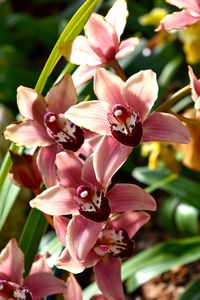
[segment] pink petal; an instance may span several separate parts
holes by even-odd
[[[135,37],[131,38],[129,38],[121,42],[120,47],[119,45],[119,49],[115,57],[117,59],[119,59],[127,56],[132,52],[134,51],[136,46],[138,45],[140,41],[139,38]]]
[[[112,212],[121,212],[131,210],[154,210],[156,209],[156,205],[155,201],[153,197],[138,186],[133,184],[115,184],[113,188],[109,191],[106,194],[107,199],[108,197],[110,207]]]
[[[70,43],[64,43],[59,46],[63,55],[66,57],[69,62],[75,64],[80,65],[85,64],[83,65],[95,66],[101,64],[102,62],[101,58],[95,53],[91,47],[88,41],[87,37],[81,35],[77,37],[76,37],[72,44]]]
[[[199,12],[200,8],[200,1],[198,0],[193,1],[189,0],[167,0],[165,1],[169,3],[169,4],[174,5],[181,9],[182,8],[188,9],[190,11]]]
[[[146,142],[153,141],[161,141],[175,143],[181,143],[185,144],[189,143],[190,139],[190,135],[188,129],[174,116],[170,114],[167,113],[153,112],[147,119],[144,123],[144,129],[142,141]]]
[[[33,262],[32,267],[31,265],[31,269],[29,274],[39,273],[40,272],[44,272],[51,273],[51,270],[47,263],[47,255],[40,255],[38,254],[37,260]]]
[[[108,21],[114,28],[117,34],[119,41],[121,36],[124,30],[127,20],[128,15],[127,4],[125,0],[117,0],[108,12],[106,16],[105,17],[106,21]]]
[[[94,90],[99,100],[101,100],[105,101],[109,103],[109,112],[111,112],[114,105],[117,104],[125,105],[125,101],[123,96],[123,92],[124,82],[120,77],[105,69],[101,68],[99,68],[96,72],[94,79]]]
[[[81,261],[85,259],[90,251],[92,249],[96,242],[98,238],[100,232],[103,226],[103,223],[97,223],[85,218],[80,215],[76,215],[78,216],[73,217],[69,223],[68,226],[67,231],[67,235],[66,239],[67,247],[71,256],[76,259]]]
[[[8,280],[13,282],[19,284],[21,283],[22,277],[24,270],[24,256],[20,248],[19,248],[15,239],[11,239],[3,250],[1,251],[0,256],[0,273],[2,273],[9,278],[8,279]]]
[[[128,234],[129,238],[132,238],[136,233],[143,225],[149,221],[150,217],[150,215],[145,212],[128,212],[121,214],[116,218],[112,220],[112,226],[117,230],[121,229],[122,227]]]
[[[42,124],[44,116],[46,112],[46,103],[44,98],[33,89],[22,86],[17,87],[17,104],[21,115],[28,119],[35,120]]]
[[[196,101],[200,96],[200,83],[196,76],[195,75],[192,68],[190,67],[192,66],[188,66],[188,70],[190,81],[191,94],[193,101]]]
[[[77,260],[71,257],[68,250],[65,248],[62,252],[60,256],[56,261],[55,265],[59,268],[75,274],[77,273],[81,273],[86,267],[84,263]]]
[[[107,119],[107,114],[110,110],[110,106],[107,102],[103,101],[93,100],[94,101],[81,102],[81,103],[71,107],[69,109],[65,114],[66,115],[64,116],[77,125],[98,133],[104,135],[108,134],[110,131],[110,127],[109,123]]]
[[[55,216],[53,219],[54,224],[55,228],[56,234],[58,237],[60,241],[63,245],[66,245],[66,240],[67,226],[70,220],[71,219],[69,219],[65,217],[59,216]]]
[[[5,138],[10,140],[20,146],[24,146],[28,147],[35,146],[45,146],[49,145],[53,143],[53,141],[48,135],[46,131],[45,127],[43,127],[36,122],[31,120],[27,120],[14,124],[12,124],[5,128],[4,135]]]
[[[35,198],[29,202],[31,207],[34,207],[38,209],[47,214],[55,216],[73,214],[71,213],[77,212],[78,207],[75,202],[74,199],[74,189],[67,189],[60,185],[56,185],[58,186],[51,187],[46,190]]]
[[[125,85],[125,89],[124,90],[127,104],[131,107],[137,112],[139,113],[142,121],[144,120],[152,107],[154,103],[157,98],[158,92],[158,86],[156,78],[156,74],[151,70],[144,70],[146,71],[141,71],[135,74],[128,79]]]
[[[57,153],[56,160],[57,174],[59,181],[63,186],[68,187],[72,187],[76,189],[79,185],[83,184],[81,180],[81,173],[83,166],[82,162],[73,154],[62,151],[64,152]]]
[[[75,87],[78,88],[82,86],[83,84],[87,82],[94,77],[95,72],[97,68],[97,66],[80,65],[75,71],[72,75],[72,77]]]
[[[89,300],[108,300],[108,298],[104,297],[105,296],[98,294],[100,295],[96,295],[94,296]]]
[[[97,180],[96,177],[93,164],[93,155],[91,154],[87,159],[84,164],[82,171],[82,180],[95,186],[100,190],[102,189],[102,187]]]
[[[120,260],[109,255],[100,260],[94,267],[94,271],[97,284],[103,295],[111,300],[125,300],[125,299],[121,277],[121,264]]]
[[[59,114],[59,113],[63,113],[71,106],[76,104],[77,97],[76,94],[76,90],[75,88],[70,74],[66,74],[60,82],[51,88],[47,96],[48,108],[48,112],[53,112]]]
[[[83,299],[82,295],[82,291],[81,287],[77,281],[74,275],[70,273],[67,279],[67,290],[64,294],[64,299],[67,300],[73,299],[74,300],[81,300]]]
[[[197,17],[192,16],[192,15],[185,11],[178,11],[180,12],[175,12],[171,14],[170,14],[163,18],[159,26],[156,30],[156,31],[165,30],[170,31],[168,30],[177,29],[184,29],[191,25],[195,23],[199,20],[199,16]]]
[[[102,139],[95,150],[94,155],[94,168],[97,179],[101,185],[105,188],[107,188],[111,181],[112,177],[121,166],[126,160],[131,152],[132,152],[132,148],[128,147],[125,146],[119,143],[111,136],[106,136],[102,138]]]
[[[36,273],[32,274],[25,278],[24,282],[24,286],[25,286],[31,291],[34,300],[43,297],[54,294],[58,294],[62,293],[66,291],[67,287],[64,281],[63,281],[49,273],[44,272],[42,273]]]
[[[48,146],[40,148],[38,153],[37,160],[37,164],[39,169],[42,176],[43,181],[46,187],[50,187],[55,185],[58,183],[56,175],[55,162],[57,150],[57,145],[55,144],[53,144]]]
[[[88,38],[89,43],[94,52],[100,57],[101,61],[105,63],[109,61],[114,59],[116,51],[117,51],[118,47],[118,38],[116,33],[112,25],[108,22],[100,15],[96,13],[93,13],[89,19],[85,26],[85,33]],[[98,31],[98,35],[96,34]]]

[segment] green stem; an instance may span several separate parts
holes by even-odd
[[[189,94],[191,89],[190,88],[188,84],[187,86],[186,86],[178,91],[167,99],[167,100],[158,107],[156,111],[162,112],[166,112],[170,110],[173,105],[177,103],[177,102],[188,94]]]

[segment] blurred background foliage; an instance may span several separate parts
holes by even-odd
[[[0,130],[13,121],[18,113],[16,102],[16,88],[20,85],[34,87],[48,57],[60,34],[77,9],[83,4],[84,0],[17,0],[0,0]],[[148,225],[143,238],[150,245],[167,241],[172,238],[193,238],[199,235],[199,218],[200,204],[199,200],[200,182],[200,166],[190,163],[189,165],[183,161],[187,155],[191,154],[191,162],[195,155],[199,156],[199,137],[193,136],[196,144],[187,148],[184,153],[178,146],[161,143],[153,143],[149,145],[143,145],[135,150],[114,178],[114,181],[128,182],[135,182],[141,185],[154,195],[158,205],[158,211],[152,214],[152,224]],[[200,74],[199,58],[195,52],[192,61],[191,54],[196,48],[190,44],[184,47],[187,36],[174,31],[170,34],[164,33],[156,33],[155,29],[158,24],[160,14],[149,13],[155,8],[162,8],[169,12],[173,12],[173,7],[166,4],[164,0],[141,1],[127,0],[129,12],[129,16],[123,37],[138,36],[141,40],[134,53],[120,61],[125,70],[127,77],[141,70],[152,69],[157,73],[160,90],[159,95],[155,108],[162,103],[172,94],[189,83],[189,79],[187,71],[187,66],[190,62],[198,78]],[[165,267],[155,269],[149,279],[169,269],[181,253],[181,244],[177,243],[177,251],[173,252],[173,260],[166,268],[167,248],[170,252],[170,245],[166,244],[148,254],[141,256],[141,262],[153,260],[159,250],[163,254],[162,258],[165,262]],[[175,112],[181,114],[194,105],[189,94],[171,109]],[[187,253],[183,251],[180,260],[180,264],[186,263],[200,259],[199,250],[191,239],[192,251],[190,260]],[[45,91],[46,92],[68,63],[62,58],[48,81]],[[97,11],[104,16],[114,1],[105,0],[100,2]],[[80,93],[80,97],[93,97],[90,83]],[[1,138],[1,146],[0,151],[1,161],[9,145]],[[143,282],[134,277],[135,283],[128,283],[128,288],[131,292]],[[7,225],[6,229],[17,237],[17,233]],[[156,238],[149,234],[149,230],[160,234]],[[24,212],[19,211],[21,217],[27,213],[26,208]],[[132,271],[129,275],[129,281],[135,270],[133,266]],[[187,245],[191,241],[183,240],[183,244]],[[24,200],[20,202],[24,206]],[[143,248],[139,246],[138,251]],[[199,240],[195,241],[199,245]]]

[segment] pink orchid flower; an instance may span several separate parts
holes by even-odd
[[[175,12],[164,17],[156,31],[162,30],[183,29],[184,29],[200,20],[200,1],[198,0],[166,0],[168,3],[178,7],[179,8],[183,10],[176,12]]]
[[[56,165],[59,184],[49,188],[39,195],[34,200],[30,201],[30,205],[50,215],[56,216],[73,214],[78,212],[87,219],[97,222],[103,222],[107,220],[111,212],[119,212],[131,210],[155,210],[156,206],[155,201],[152,196],[145,192],[143,189],[136,185],[132,184],[116,184],[107,192],[108,182],[105,188],[97,181],[93,166],[93,155],[89,156],[87,160],[83,163],[75,156],[71,155],[66,152],[59,152],[56,157]]]
[[[21,250],[18,246],[16,241],[13,238],[2,251],[0,257],[0,298],[3,299],[33,300],[39,299],[46,296],[54,294],[66,292],[67,287],[65,282],[53,276],[43,257],[42,257],[37,261],[33,264],[29,275],[25,278],[22,277],[24,270],[24,256]]]
[[[120,270],[121,268],[121,259],[132,255],[134,248],[134,243],[131,238],[149,219],[149,215],[144,212],[127,212],[117,217],[110,222],[106,224],[100,233],[96,241],[92,247],[86,243],[84,243],[84,237],[86,233],[81,226],[77,227],[77,223],[81,223],[79,219],[84,218],[81,216],[74,216],[74,222],[69,223],[66,230],[66,234],[70,236],[74,236],[74,231],[76,231],[77,235],[82,237],[82,241],[85,247],[89,248],[87,252],[88,253],[84,260],[79,261],[77,243],[71,243],[71,249],[69,249],[68,240],[66,243],[66,247],[61,254],[56,263],[57,267],[73,273],[80,273],[86,268],[93,266],[96,282],[104,297],[113,300],[125,300],[121,278]]]
[[[200,82],[195,75],[191,66],[188,66],[188,72],[190,80],[191,95],[194,102],[195,102],[194,106],[197,112],[196,111],[196,116],[199,120],[200,116]]]
[[[93,13],[85,26],[85,36],[78,36],[70,47],[64,44],[60,46],[62,54],[72,63],[80,65],[73,74],[73,80],[77,88],[92,78],[97,68],[106,64],[112,67],[115,63],[115,59],[119,59],[124,57],[131,53],[139,43],[139,39],[135,37],[126,39],[120,43],[120,38],[124,30],[124,29],[128,15],[127,4],[125,0],[117,0],[109,11],[105,18],[97,13]]]
[[[77,151],[80,148],[84,141],[84,137],[83,130],[67,119],[64,114],[69,108],[71,106],[76,104],[76,91],[71,77],[68,73],[59,83],[51,88],[46,98],[46,99],[34,90],[23,86],[20,86],[17,90],[17,103],[20,113],[24,118],[23,120],[17,123],[9,125],[5,130],[4,133],[5,138],[10,140],[18,145],[28,147],[35,146],[42,147],[39,153],[38,160],[38,165],[44,180],[44,183],[48,186],[54,185],[56,183],[54,171],[55,156],[58,151],[65,150]]]
[[[124,162],[134,147],[137,147],[141,141],[147,142],[154,141],[161,141],[179,143],[188,143],[190,134],[185,126],[174,116],[167,113],[155,112],[149,113],[157,97],[158,91],[158,87],[156,79],[156,74],[151,70],[141,71],[133,75],[125,82],[118,76],[100,67],[96,72],[94,79],[94,90],[99,100],[94,100],[71,106],[65,114],[70,120],[80,126],[82,126],[103,136],[105,136],[94,151],[94,166],[96,174],[98,180],[102,182],[107,163],[111,169],[116,171]],[[105,175],[111,179],[109,172]]]

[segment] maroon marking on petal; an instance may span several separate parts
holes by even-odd
[[[5,280],[0,280],[0,296],[1,296],[7,299],[24,300],[33,300],[32,294],[28,289],[17,284],[12,282],[9,282]]]
[[[113,228],[104,228],[101,233],[98,241],[96,247],[97,251],[97,255],[98,253],[102,249],[103,245],[105,250],[106,248],[106,252],[110,254],[115,257],[125,258],[126,257],[130,257],[133,253],[134,247],[134,243],[133,241],[129,239],[127,232],[123,229],[116,230]]]
[[[61,145],[66,150],[76,151],[80,148],[84,141],[84,133],[82,129],[78,126],[64,117],[64,115],[60,114],[59,115],[54,113],[48,112],[46,115],[45,113],[44,122],[47,129],[47,132],[52,139],[57,143]]]
[[[128,107],[128,109],[121,105],[117,104],[113,106],[112,113],[108,113],[108,120],[111,126],[111,133],[114,138],[119,142],[127,146],[133,147],[137,147],[140,143],[143,133],[143,128],[142,124],[141,119],[138,113],[133,110],[132,108]]]
[[[111,210],[109,205],[108,200],[104,195],[103,192],[98,191],[96,188],[92,188],[88,186],[84,185],[82,185],[77,188],[77,193],[76,202],[78,205],[80,214],[84,216],[86,218],[96,222],[102,222],[107,220],[110,214]]]

